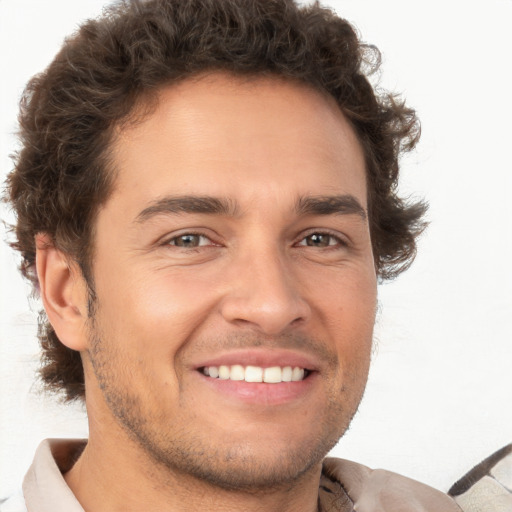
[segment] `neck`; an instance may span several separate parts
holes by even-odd
[[[265,511],[288,512],[313,512],[317,510],[318,490],[321,471],[321,464],[316,466],[293,481],[271,489],[228,490],[220,488],[184,473],[177,473],[151,460],[147,454],[116,425],[110,423],[107,435],[100,435],[91,427],[90,437],[87,446],[74,466],[65,476],[65,480],[86,512],[133,512],[143,510],[147,512],[182,512],[202,510],[229,512],[243,510],[249,512]]]

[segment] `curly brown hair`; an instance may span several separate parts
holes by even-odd
[[[370,228],[377,273],[381,279],[393,278],[410,265],[416,252],[416,238],[423,228],[424,202],[408,203],[396,195],[400,154],[414,147],[419,136],[419,124],[414,112],[395,95],[375,91],[368,78],[381,64],[377,48],[361,43],[350,24],[319,4],[300,7],[290,0],[127,0],[110,7],[99,19],[87,21],[64,45],[48,68],[28,83],[21,103],[20,120],[21,151],[15,156],[15,168],[7,178],[7,196],[17,215],[14,246],[22,255],[21,271],[38,286],[34,271],[36,233],[47,232],[55,245],[78,262],[90,289],[90,301],[94,304],[94,286],[90,272],[93,255],[95,214],[111,193],[114,177],[109,164],[108,151],[115,127],[129,120],[142,99],[151,106],[159,88],[211,70],[220,70],[246,76],[263,75],[280,77],[303,82],[333,96],[354,128],[363,147],[366,158]],[[83,369],[80,354],[64,347],[43,312],[39,322],[39,336],[43,350],[41,376],[48,389],[64,392],[66,401],[83,397],[85,393]]]

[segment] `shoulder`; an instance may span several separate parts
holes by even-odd
[[[474,512],[512,512],[512,443],[503,448],[497,451],[477,465],[451,487],[449,493],[459,505],[463,511]]]
[[[323,478],[327,478],[329,482],[337,482],[344,490],[358,512],[494,512],[512,512],[512,443],[483,460],[453,485],[447,494],[412,479],[381,469],[373,470],[363,465],[341,459],[328,458],[323,462]]]
[[[324,462],[323,469],[323,476],[331,480],[339,482],[352,502],[355,510],[362,512],[460,512],[461,510],[454,500],[445,493],[419,482],[392,472],[380,469],[373,470],[363,465],[342,459],[327,458]]]

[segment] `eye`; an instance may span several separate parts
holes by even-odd
[[[320,248],[336,246],[345,245],[343,241],[338,237],[331,234],[325,233],[316,232],[309,235],[304,238],[299,242],[298,246],[307,246]]]
[[[206,236],[198,234],[190,233],[186,233],[170,239],[166,244],[184,248],[195,248],[208,245],[211,245],[212,242]]]

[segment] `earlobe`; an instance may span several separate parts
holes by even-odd
[[[76,263],[72,262],[63,252],[56,248],[49,235],[40,232],[36,237],[36,268],[42,302],[48,317],[60,341],[70,349],[81,351],[86,349],[87,341],[85,325],[87,321],[87,288],[83,277]]]

